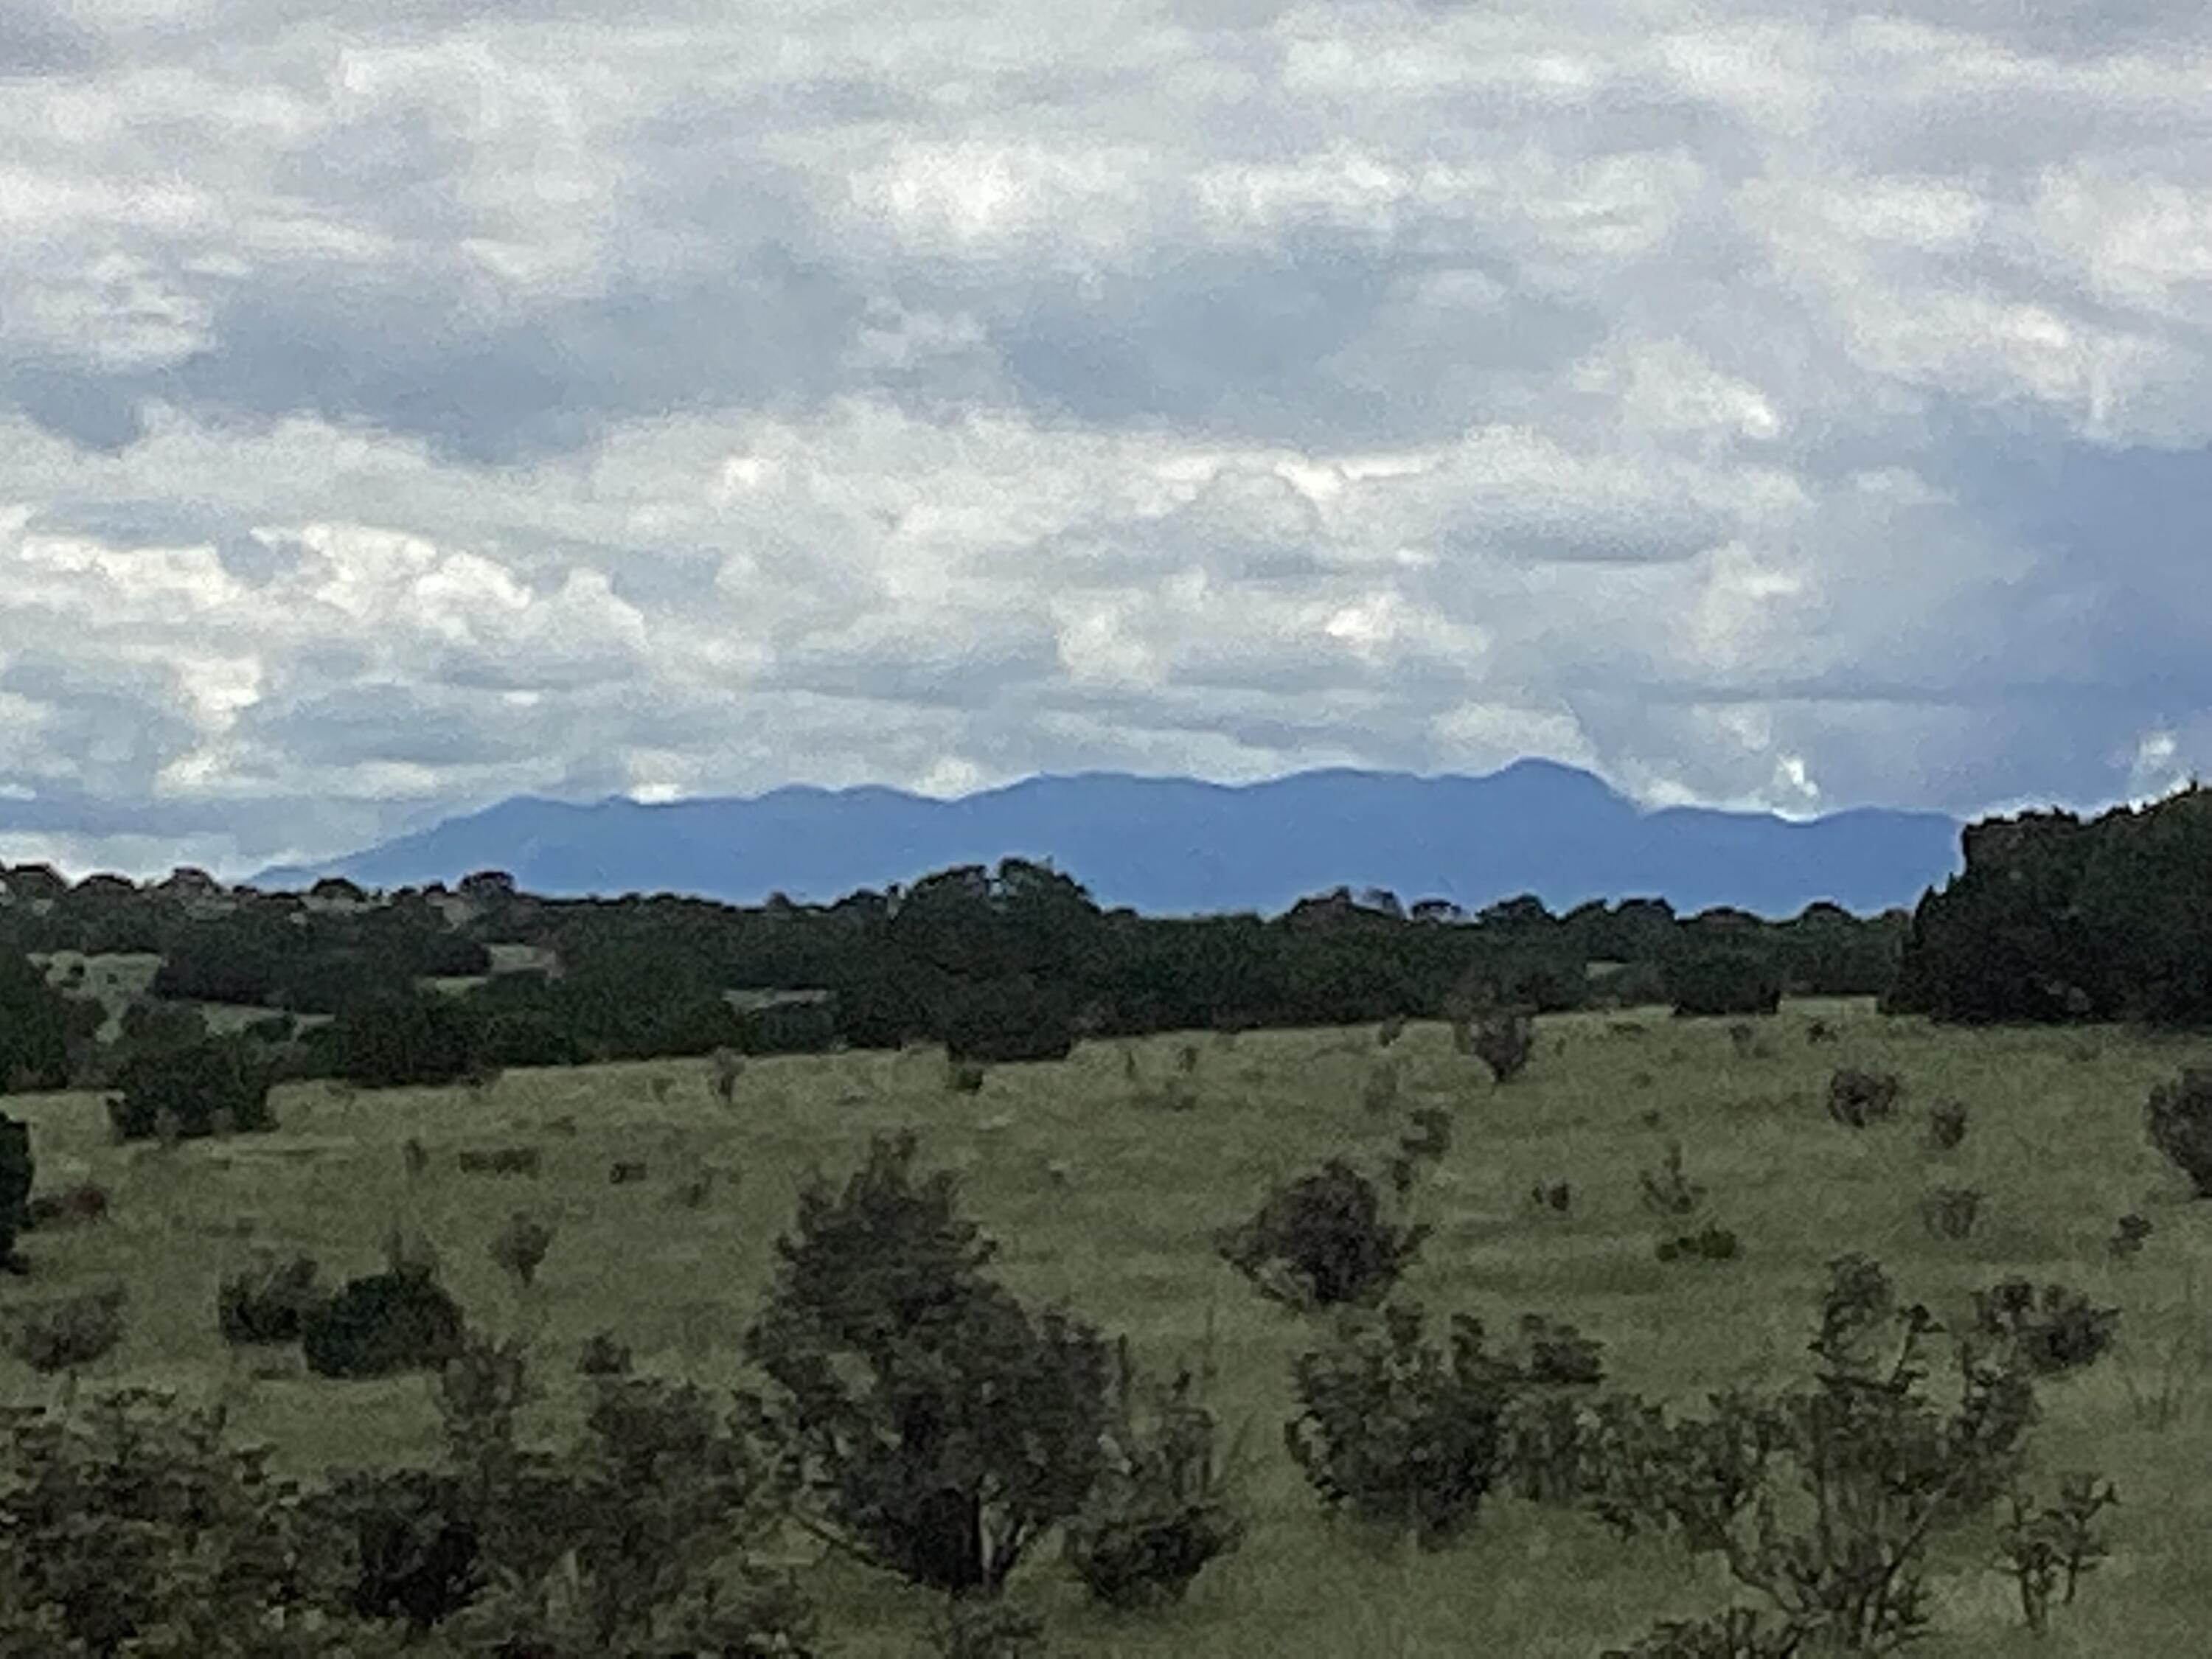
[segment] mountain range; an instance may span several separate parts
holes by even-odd
[[[1041,776],[946,800],[872,786],[836,790],[791,786],[758,796],[648,804],[617,798],[585,805],[522,796],[324,864],[271,868],[252,878],[263,890],[293,890],[334,875],[375,890],[453,883],[477,870],[505,870],[524,891],[553,897],[672,891],[754,905],[779,892],[799,902],[821,902],[954,866],[1020,857],[1052,864],[1085,884],[1101,904],[1162,915],[1249,911],[1268,915],[1340,886],[1389,889],[1406,902],[1441,897],[1469,908],[1529,892],[1559,911],[1591,898],[1664,897],[1683,914],[1721,904],[1779,918],[1823,899],[1859,914],[1911,903],[1959,868],[1960,823],[1940,814],[1863,808],[1808,820],[1698,808],[1643,809],[1588,771],[1530,758],[1483,777],[1322,769],[1246,785],[1103,773]]]

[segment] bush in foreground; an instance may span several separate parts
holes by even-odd
[[[2152,1144],[2190,1178],[2197,1198],[2212,1197],[2212,1069],[2189,1068],[2177,1080],[2154,1086],[2147,1109],[2147,1127]]]
[[[795,1229],[778,1241],[776,1284],[745,1345],[772,1384],[761,1409],[803,1472],[802,1500],[819,1511],[818,1525],[858,1555],[915,1583],[943,1591],[995,1593],[1042,1533],[1079,1512],[1099,1474],[1107,1418],[1105,1350],[1094,1330],[1055,1310],[1036,1316],[983,1273],[997,1247],[957,1212],[956,1178],[944,1171],[917,1182],[912,1167],[917,1144],[910,1133],[874,1139],[866,1163],[839,1188],[817,1177],[801,1194]]]

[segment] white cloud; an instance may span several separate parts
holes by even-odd
[[[1820,809],[1875,799],[1949,805],[2142,791],[2212,754],[2212,681],[2203,672],[2191,451],[2212,443],[2212,23],[2160,0],[2033,11],[1922,0],[1879,19],[1798,0],[1698,6],[1157,3],[1062,14],[1001,0],[927,0],[897,15],[827,0],[761,10],[678,0],[646,20],[594,0],[339,9],[325,0],[142,0],[0,27],[0,855],[244,866],[326,851],[520,789],[653,797],[872,779],[945,792],[1036,769],[1114,764],[1237,778],[1333,762],[1480,768],[1532,750],[1589,765],[1647,796]]]

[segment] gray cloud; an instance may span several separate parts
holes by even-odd
[[[2212,25],[2197,6],[1921,0],[1879,17],[1821,0],[1650,8],[1194,0],[1063,15],[994,0],[877,9],[799,0],[772,19],[681,0],[643,22],[601,0],[338,9],[325,0],[190,0],[104,15],[26,0],[0,20],[0,856],[228,869],[333,852],[511,793],[698,793],[872,780],[942,790],[1095,766],[1248,777],[1319,763],[1480,769],[1534,750],[1593,767],[1649,799],[1949,807],[2143,793],[2212,757],[2200,527],[2212,433]]]

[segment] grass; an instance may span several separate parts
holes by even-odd
[[[2142,1101],[2199,1048],[2123,1031],[1950,1031],[1876,1017],[1864,1004],[1802,1003],[1759,1025],[1772,1054],[1737,1056],[1723,1020],[1678,1022],[1641,1010],[1644,1035],[1612,1032],[1606,1015],[1544,1018],[1528,1072],[1501,1088],[1437,1025],[1413,1025],[1389,1053],[1402,1073],[1396,1112],[1370,1117],[1360,1091],[1377,1057],[1370,1031],[1247,1032],[1231,1052],[1202,1042],[1192,1111],[1146,1110],[1133,1095],[1176,1075],[1181,1035],[1139,1042],[1139,1080],[1124,1078],[1120,1043],[1086,1044],[1064,1064],[994,1067],[978,1096],[946,1092],[941,1054],[866,1053],[755,1060],[723,1109],[705,1060],[508,1073],[480,1098],[456,1088],[333,1096],[315,1084],[276,1091],[277,1133],[175,1150],[110,1146],[97,1096],[17,1097],[43,1165],[84,1171],[114,1194],[108,1225],[27,1237],[36,1276],[0,1286],[0,1304],[122,1277],[132,1285],[129,1332],[84,1382],[150,1382],[231,1400],[235,1435],[269,1441],[292,1470],[434,1456],[438,1423],[425,1381],[253,1380],[216,1334],[216,1282],[257,1245],[315,1254],[328,1281],[377,1267],[386,1226],[406,1218],[428,1232],[462,1304],[495,1331],[538,1323],[542,1428],[579,1406],[574,1354],[599,1329],[633,1346],[642,1369],[738,1382],[738,1347],[809,1169],[842,1174],[877,1131],[919,1127],[925,1167],[960,1170],[966,1206],[1000,1243],[1002,1276],[1025,1296],[1062,1299],[1159,1364],[1194,1352],[1214,1310],[1227,1419],[1254,1420],[1253,1530],[1243,1553],[1201,1577],[1184,1607],[1155,1619],[1117,1619],[1091,1609],[1053,1561],[1034,1558],[1013,1593],[1048,1614],[1054,1654],[1128,1658],[1590,1654],[1663,1616],[1711,1610],[1729,1591],[1665,1546],[1619,1544],[1593,1522],[1498,1500],[1465,1544],[1439,1557],[1377,1559],[1330,1528],[1277,1441],[1303,1326],[1256,1297],[1211,1254],[1212,1231],[1249,1212],[1267,1185],[1341,1152],[1379,1168],[1413,1108],[1451,1106],[1455,1145],[1417,1200],[1437,1231],[1405,1288],[1439,1314],[1464,1308],[1504,1332],[1524,1310],[1570,1320],[1604,1342],[1613,1381],[1693,1407],[1710,1389],[1798,1379],[1824,1262],[1845,1250],[1871,1253],[1941,1315],[2008,1273],[2065,1281],[2124,1310],[2118,1357],[2045,1389],[2044,1468],[2094,1468],[2119,1484],[2114,1559],[2037,1648],[2056,1656],[2182,1651],[2212,1607],[2196,1540],[2212,1517],[2206,1401],[2185,1382],[2205,1352],[2212,1212],[2144,1140]],[[806,1569],[842,1653],[908,1654],[930,1603],[885,1578],[831,1561]],[[1637,1182],[1674,1138],[1708,1198],[1700,1213],[1738,1232],[1746,1254],[1734,1263],[1660,1265]],[[1929,1659],[1996,1659],[2023,1641],[2002,1582],[1971,1560],[1941,1583]],[[1828,1121],[1826,1079],[1841,1066],[1899,1073],[1906,1093],[1895,1121],[1856,1133]],[[532,1208],[558,1229],[526,1309],[486,1251],[514,1208]],[[1934,1186],[1981,1188],[1985,1213],[1969,1240],[1930,1239],[1917,1209]],[[461,1174],[460,1148],[529,1144],[544,1149],[538,1179]],[[1947,1097],[1970,1108],[1966,1140],[1948,1154],[1922,1146],[1926,1108]],[[2103,1243],[2125,1211],[2149,1215],[2156,1230],[2138,1257],[2116,1261]],[[703,1164],[735,1171],[693,1210],[671,1196]],[[1565,1179],[1575,1188],[1568,1214],[1528,1207],[1530,1185]],[[49,1385],[0,1361],[0,1396],[41,1401]],[[399,1149],[412,1136],[430,1151],[428,1170],[410,1187]],[[1808,1048],[1801,1029],[1814,1015],[1841,1027],[1840,1042]],[[616,1158],[647,1163],[644,1183],[608,1185]]]

